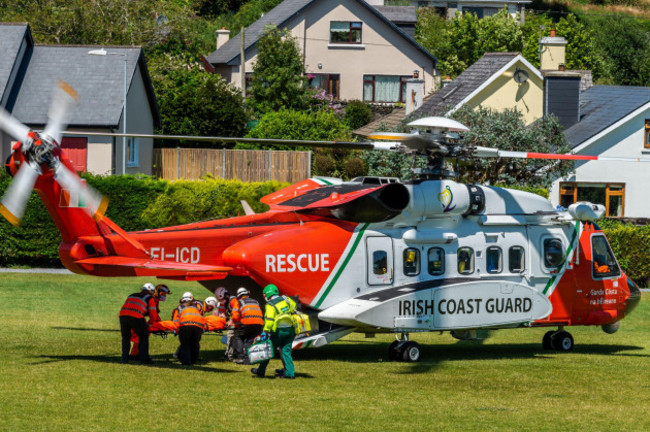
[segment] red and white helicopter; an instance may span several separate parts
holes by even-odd
[[[61,83],[50,113],[50,120],[43,133],[34,132],[1,110],[0,127],[17,140],[7,167],[15,178],[1,201],[0,210],[11,222],[18,224],[32,189],[36,189],[63,236],[59,251],[64,266],[76,273],[103,276],[147,276],[182,281],[198,281],[211,290],[225,284],[264,286],[273,282],[284,295],[297,296],[309,315],[313,332],[295,339],[294,348],[325,345],[352,332],[396,334],[396,339],[389,347],[390,359],[415,362],[422,356],[419,344],[408,339],[411,332],[448,331],[458,339],[478,339],[485,330],[530,327],[549,327],[543,339],[543,348],[570,351],[575,343],[565,327],[576,325],[598,325],[611,334],[640,301],[640,290],[622,271],[602,231],[595,222],[604,213],[604,206],[578,202],[565,211],[555,210],[548,200],[527,192],[455,182],[443,163],[446,158],[471,154],[487,157],[569,159],[598,159],[592,156],[523,153],[484,148],[463,148],[453,132],[468,130],[462,124],[446,118],[423,118],[410,124],[419,134],[380,134],[393,143],[347,143],[290,141],[295,144],[406,151],[426,156],[429,164],[414,181],[404,182],[394,178],[361,177],[348,182],[330,178],[310,178],[266,196],[261,201],[271,207],[267,212],[185,225],[127,233],[105,216],[106,203],[102,196],[81,181],[59,145],[67,113],[75,98],[74,90]]]

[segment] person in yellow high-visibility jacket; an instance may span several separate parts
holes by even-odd
[[[265,308],[263,333],[260,337],[263,339],[270,337],[273,347],[279,352],[284,368],[281,370],[276,370],[276,373],[279,378],[295,379],[295,371],[292,356],[292,344],[295,337],[295,331],[291,314],[296,311],[297,305],[291,298],[284,296],[280,296],[278,288],[275,285],[271,284],[265,287],[263,291],[264,297],[267,302]],[[265,360],[259,364],[257,368],[252,368],[251,371],[256,377],[264,377],[269,360]]]

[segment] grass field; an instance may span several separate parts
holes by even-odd
[[[396,431],[442,430],[477,431],[646,431],[650,429],[650,386],[648,366],[650,359],[650,299],[648,295],[615,335],[607,335],[598,328],[571,328],[577,347],[569,354],[541,350],[542,329],[500,330],[482,344],[457,341],[447,334],[413,335],[423,346],[423,360],[417,364],[387,362],[387,347],[393,336],[382,335],[370,340],[355,334],[329,346],[295,353],[297,380],[253,379],[247,367],[221,361],[224,347],[219,336],[205,335],[202,342],[204,362],[189,369],[170,359],[179,342],[173,337],[151,339],[151,350],[156,365],[120,364],[120,339],[117,313],[127,295],[139,289],[143,279],[107,279],[67,275],[0,273],[1,330],[0,389],[0,431],[70,431],[93,430],[147,431],[301,431],[305,430]],[[162,304],[162,317],[168,317],[182,291],[190,290],[202,299],[208,292],[195,283],[173,283],[171,300]],[[275,359],[270,370],[280,365]]]

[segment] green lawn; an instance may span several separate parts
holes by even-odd
[[[229,430],[234,431],[374,430],[407,431],[432,430],[576,431],[650,430],[648,363],[650,359],[650,299],[648,295],[615,335],[607,335],[598,328],[571,328],[577,347],[569,354],[544,351],[541,347],[542,329],[499,331],[482,344],[457,341],[447,334],[420,334],[413,338],[423,344],[423,360],[417,364],[387,362],[387,347],[393,336],[382,335],[370,340],[355,334],[326,347],[295,352],[298,380],[253,379],[247,367],[221,361],[224,349],[219,336],[205,335],[202,343],[204,363],[186,369],[170,359],[179,342],[173,337],[151,339],[151,349],[156,365],[120,364],[120,338],[117,314],[126,295],[138,290],[144,280],[132,278],[107,279],[67,275],[0,273],[0,319],[4,325],[0,333],[0,431],[66,430],[173,431]],[[174,295],[163,306],[163,317],[168,317],[181,293],[189,290],[202,299],[208,292],[195,283],[170,283]],[[271,370],[280,364],[272,361]]]

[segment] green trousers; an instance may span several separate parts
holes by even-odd
[[[292,377],[296,376],[292,356],[292,344],[295,337],[295,332],[293,327],[279,327],[277,331],[271,334],[271,340],[275,349],[279,352],[285,371],[285,376]],[[262,361],[258,366],[258,375],[264,375],[270,360]]]

